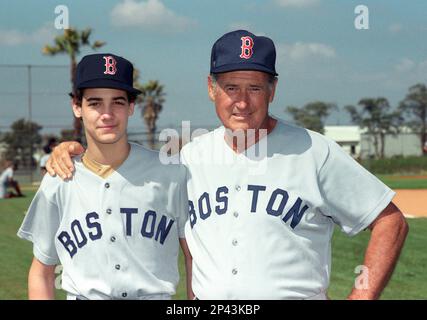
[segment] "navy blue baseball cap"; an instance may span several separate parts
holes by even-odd
[[[257,36],[250,32],[245,30],[237,30],[225,34],[214,43],[211,53],[211,64],[210,73],[220,73],[241,70],[252,70],[265,72],[275,76],[277,75],[275,68],[276,52],[274,44],[270,38],[262,36]]]
[[[78,64],[77,67],[74,85],[74,89],[95,88],[108,88],[119,89],[134,94],[140,94],[141,92],[133,87],[133,64],[124,58],[108,53],[102,54],[93,54],[84,56]]]

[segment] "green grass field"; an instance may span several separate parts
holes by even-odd
[[[403,179],[399,176],[395,175],[378,175],[378,178],[381,180],[392,189],[427,189],[427,179],[415,179],[407,178]]]
[[[20,239],[15,235],[24,217],[26,210],[32,198],[34,191],[25,190],[27,197],[18,199],[0,200],[0,264],[2,268],[0,275],[0,299],[26,299],[27,295],[26,289],[27,275],[32,258],[32,245],[28,242]],[[427,299],[427,287],[423,285],[427,283],[427,274],[424,269],[427,264],[427,251],[425,247],[427,243],[427,219],[409,219],[410,231],[405,247],[391,281],[383,294],[382,299]],[[368,240],[369,232],[364,232],[354,238],[349,238],[336,229],[333,239],[333,257],[331,281],[329,294],[332,299],[344,299],[349,292],[356,276],[355,267],[362,264],[364,249]],[[175,299],[186,299],[182,258],[180,260],[181,279]],[[57,291],[57,299],[63,299],[66,295],[61,291]]]

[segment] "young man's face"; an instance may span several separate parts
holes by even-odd
[[[233,130],[262,129],[266,129],[268,124],[268,106],[273,100],[275,91],[276,81],[272,84],[268,83],[269,77],[267,73],[256,71],[234,71],[225,73],[218,74],[216,85],[212,81],[211,77],[208,78],[208,89],[210,98],[215,104],[217,114],[225,127]]]
[[[128,121],[128,117],[132,115],[134,111],[134,103],[129,103],[127,93],[123,90],[104,88],[88,88],[83,91],[81,106],[73,104],[73,110],[76,117],[82,117],[85,129],[86,137],[88,143],[93,142],[104,144],[113,144],[127,138],[126,133]]]

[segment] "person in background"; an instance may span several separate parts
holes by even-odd
[[[10,160],[6,160],[5,165],[5,170],[1,173],[0,178],[0,199],[12,198],[17,197],[24,197],[24,196],[21,191],[18,181],[14,179],[14,173],[17,169],[17,164]],[[7,192],[8,188],[13,188],[15,192]]]
[[[46,163],[49,158],[51,153],[53,150],[53,149],[57,144],[57,139],[55,138],[51,138],[47,141],[49,142],[43,147],[45,154],[41,157],[39,165],[40,167],[41,172],[41,176],[44,176],[46,173],[47,172],[46,167]]]

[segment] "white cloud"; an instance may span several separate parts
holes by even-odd
[[[189,18],[178,15],[168,8],[159,0],[151,0],[139,2],[135,0],[124,0],[124,2],[117,4],[113,9],[111,13],[111,20],[113,25],[123,27],[138,27],[165,32],[180,32],[185,30],[195,24],[195,22]]]
[[[403,28],[401,24],[393,24],[388,27],[390,28],[388,28],[391,33],[399,33]]]
[[[61,34],[65,31],[59,30],[55,28],[53,23],[47,23],[32,34],[32,38],[35,43],[41,43],[45,44],[45,43],[53,40],[53,38],[59,34]]]
[[[399,63],[394,66],[394,71],[397,72],[397,76],[401,77],[406,76],[414,77],[419,78],[425,78],[425,74],[427,73],[427,59],[423,61],[418,62],[412,60],[408,58],[402,58]]]
[[[321,2],[319,1],[321,0],[276,0],[276,2],[279,6],[284,7],[298,7],[296,8],[308,7],[316,5]]]
[[[257,36],[267,36],[267,34],[265,32],[254,30],[254,28],[250,23],[244,22],[234,22],[229,25],[229,31],[242,30],[246,30],[256,35]]]
[[[336,57],[336,53],[334,48],[325,44],[319,43],[308,43],[298,42],[294,44],[278,44],[278,53],[285,61],[290,60],[297,61],[301,61],[318,57],[330,59]]]
[[[234,22],[230,24],[229,29],[232,30],[239,30],[241,29],[250,31],[252,28],[251,24],[247,22],[239,21],[238,22]]]
[[[416,65],[416,63],[410,59],[406,58],[402,59],[401,60],[395,67],[394,67],[397,72],[407,72],[413,70]]]
[[[427,72],[427,60],[424,60],[426,61],[422,61],[421,64],[420,62],[418,66],[420,71],[424,74]]]
[[[377,71],[378,72],[372,71],[374,72],[360,72],[362,73],[355,72],[351,72],[347,74],[344,78],[347,79],[352,82],[359,83],[371,83],[375,84],[382,83],[390,78],[389,74],[385,72]]]
[[[419,82],[425,82],[425,76],[427,73],[427,60],[418,61],[407,58],[403,58],[388,71],[384,80],[384,85],[394,90],[397,88],[402,88],[402,86],[408,87]]]
[[[16,30],[0,30],[0,45],[9,46],[14,46],[19,45],[25,42],[26,34]]]
[[[0,46],[18,46],[24,44],[44,44],[52,40],[55,36],[58,31],[54,28],[52,23],[44,25],[38,29],[30,33],[12,29],[13,30],[0,30]]]

